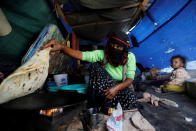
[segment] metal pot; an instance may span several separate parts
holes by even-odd
[[[189,96],[196,99],[196,78],[193,78],[186,80],[186,89]]]

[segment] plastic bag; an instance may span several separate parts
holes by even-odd
[[[108,131],[122,131],[122,116],[123,116],[122,112],[122,108],[120,104],[121,103],[118,103],[117,108],[117,109],[112,112],[112,114],[107,121],[107,127]]]

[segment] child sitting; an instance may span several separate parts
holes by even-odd
[[[190,77],[190,76],[186,70],[185,71],[186,58],[180,55],[176,55],[172,57],[170,61],[171,63],[172,68],[174,69],[171,74],[169,80],[169,82],[164,83],[164,85],[159,86],[162,88],[163,92],[184,92],[185,90],[184,84],[185,80],[189,79]]]

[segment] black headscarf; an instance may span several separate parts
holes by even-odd
[[[128,50],[130,47],[130,45],[128,37],[125,33],[121,32],[116,32],[112,34],[109,38],[109,39],[106,49],[106,53],[108,61],[112,66],[117,67],[120,65],[124,65],[126,62],[128,58]],[[123,50],[122,51],[118,49],[113,48],[110,43],[117,44],[118,44],[118,45],[123,47]]]

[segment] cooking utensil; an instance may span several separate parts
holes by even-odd
[[[42,93],[38,92],[30,94],[26,96],[15,99],[6,103],[0,105],[0,107],[7,109],[25,110],[32,110],[49,109],[61,107],[67,107],[75,105],[79,103],[80,103],[85,100],[85,96],[86,95],[75,92],[70,92],[63,91],[59,92],[52,92]]]

